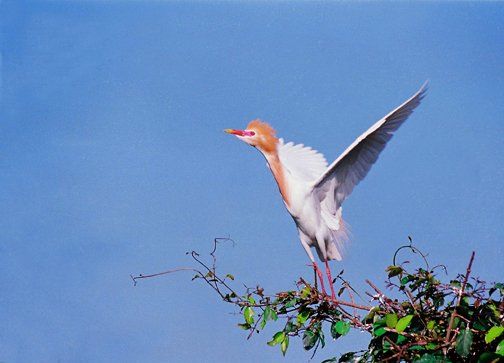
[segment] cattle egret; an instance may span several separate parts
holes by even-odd
[[[336,300],[328,260],[342,260],[343,248],[348,236],[342,216],[342,204],[351,193],[356,185],[365,177],[383,149],[396,131],[420,103],[426,92],[426,83],[412,97],[373,125],[359,137],[329,166],[324,156],[320,153],[302,144],[286,143],[281,138],[277,138],[275,130],[268,124],[259,120],[250,121],[245,130],[228,129],[224,132],[235,135],[239,139],[260,151],[265,158],[277,184],[286,208],[292,217],[297,227],[301,243],[309,257],[321,283],[322,292],[326,295],[322,274],[314,258],[311,247],[314,247],[321,261],[325,263],[326,273],[331,290],[332,299]]]

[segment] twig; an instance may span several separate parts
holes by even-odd
[[[250,339],[256,330],[258,325],[261,320],[262,316],[262,314],[258,315],[257,319],[253,327],[251,327],[249,335],[247,336],[247,340]]]
[[[379,295],[384,296],[385,296],[380,289],[377,288],[376,285],[373,284],[370,280],[366,279],[365,282],[372,287],[375,292],[377,292]]]
[[[355,304],[354,298],[352,292],[353,288],[350,288],[350,285],[345,281],[343,285],[347,287],[347,291],[349,296],[352,303],[353,304]],[[356,316],[358,315],[355,307],[353,310],[353,315]]]
[[[137,280],[142,279],[150,278],[159,276],[176,272],[183,271],[192,271],[197,273],[201,272],[193,268],[185,267],[181,267],[183,268],[179,268],[165,271],[157,273],[146,275],[140,274],[136,276],[130,275],[130,276],[133,281],[135,287],[137,284]]]
[[[217,281],[224,286],[233,294],[237,297],[239,298],[239,295],[222,279],[213,271],[205,264],[198,258],[199,254],[192,250],[191,255],[195,261],[196,261],[202,266],[209,272],[212,274],[212,278],[215,280],[213,286],[210,282],[210,281],[205,278],[204,278],[206,282],[210,284],[221,296],[223,296],[217,284]],[[214,248],[214,250],[212,253],[216,250]]]
[[[475,254],[475,252],[473,251],[468,265],[466,270],[466,274],[465,274],[463,283],[460,290],[459,291],[457,302],[452,312],[448,326],[447,333],[445,340],[447,344],[450,340],[450,335],[452,330],[452,326],[456,315],[457,315],[456,311],[457,309],[460,305],[467,283],[469,276],[471,272],[471,268],[474,260]]]
[[[404,245],[398,248],[394,254],[393,259],[393,265],[396,266],[396,259],[399,252],[403,249],[409,248],[413,253],[418,253],[422,258],[426,266],[426,270],[430,270],[429,264],[427,260],[426,255],[422,253],[419,249],[413,246],[413,242],[411,237],[409,235],[408,237],[410,244],[408,245]]]
[[[370,306],[361,305],[345,301],[339,300],[340,299],[335,299],[335,303],[338,305],[341,305],[351,307],[357,309],[368,311],[372,309],[372,307]]]

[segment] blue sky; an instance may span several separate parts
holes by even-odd
[[[246,342],[244,333],[235,327],[240,318],[201,282],[190,282],[191,275],[183,273],[132,285],[128,275],[190,265],[186,250],[208,251],[214,237],[230,235],[238,244],[221,249],[219,267],[247,285],[261,284],[270,292],[292,288],[298,276],[312,276],[292,222],[260,154],[222,132],[225,127],[241,128],[257,116],[270,122],[284,139],[311,145],[333,160],[365,129],[411,95],[427,79],[431,80],[428,96],[388,146],[371,172],[345,203],[344,216],[352,228],[353,238],[344,262],[333,264],[335,270],[345,269],[347,278],[362,290],[365,277],[381,283],[394,250],[412,234],[417,246],[430,253],[433,263],[445,263],[452,275],[463,270],[472,250],[477,250],[474,272],[488,280],[502,280],[504,202],[502,137],[504,130],[504,50],[503,5],[496,3],[462,3],[198,2],[5,2],[1,4],[2,99],[0,130],[0,316],[0,362],[130,362],[273,361],[306,362],[310,356],[293,340],[286,359],[266,344],[272,329]],[[364,344],[366,335],[357,333],[318,352],[318,361]]]

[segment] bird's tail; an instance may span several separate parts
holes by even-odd
[[[341,218],[338,230],[331,231],[332,240],[326,245],[327,257],[330,260],[336,260],[340,261],[344,255],[346,251],[346,246],[349,242],[351,233],[350,230],[350,226]]]

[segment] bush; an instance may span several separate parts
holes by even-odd
[[[213,264],[207,265],[195,251],[189,253],[203,269],[191,269],[197,273],[192,279],[203,279],[225,302],[238,306],[244,320],[237,325],[242,329],[249,331],[248,337],[260,332],[268,324],[280,325],[279,331],[266,343],[270,346],[278,346],[283,356],[287,353],[291,339],[299,338],[305,350],[313,350],[313,356],[319,347],[324,348],[326,341],[323,329],[326,325],[333,339],[338,340],[347,335],[351,328],[369,333],[370,339],[367,349],[324,360],[323,363],[334,362],[384,362],[388,361],[403,362],[493,362],[504,361],[504,283],[488,284],[478,278],[470,277],[471,269],[475,254],[471,255],[466,271],[448,282],[441,282],[439,271],[447,271],[443,265],[430,267],[425,255],[410,243],[399,248],[394,255],[393,264],[387,267],[388,277],[385,287],[392,293],[399,293],[403,300],[390,298],[370,281],[365,280],[374,293],[367,293],[371,303],[364,305],[355,303],[355,297],[360,296],[343,277],[343,271],[332,281],[340,287],[334,301],[302,278],[297,283],[297,289],[269,295],[259,286],[240,295],[230,286],[235,277],[230,274],[219,276],[215,266],[217,244],[224,239],[216,239],[211,254]],[[411,271],[406,268],[408,262],[396,263],[398,253],[403,250],[422,256],[424,266]],[[136,284],[137,279],[160,275],[153,275],[132,277]],[[344,300],[343,296],[347,296],[349,300]]]

